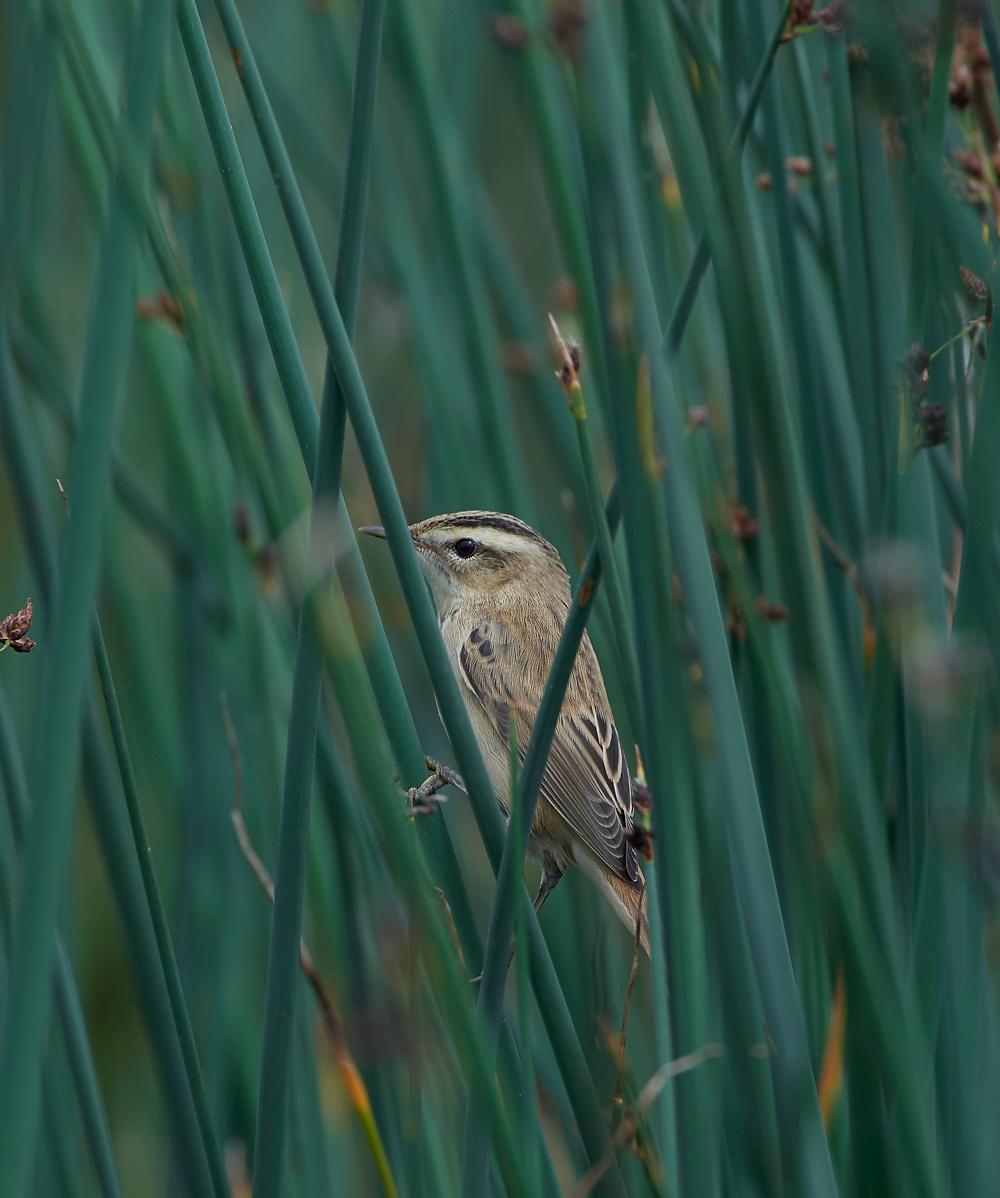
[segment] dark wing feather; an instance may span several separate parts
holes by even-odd
[[[501,628],[491,624],[474,629],[459,651],[459,677],[474,694],[504,742],[509,742],[509,704],[512,696],[496,654]],[[519,744],[522,725],[518,721]],[[515,697],[515,708],[519,708]]]
[[[605,703],[571,711],[564,705],[558,721],[540,793],[576,833],[580,839],[614,874],[634,885],[638,883],[637,857],[628,836],[632,827],[632,800],[630,776],[618,735]],[[515,708],[520,754],[523,759],[537,711],[537,700],[545,680],[538,661],[527,660],[523,649],[503,623],[496,621],[476,627],[459,649],[459,676],[473,694],[504,743],[509,739],[510,707]]]
[[[630,777],[616,729],[609,716],[594,709],[588,714],[568,714],[564,709],[558,722],[542,787],[542,794],[572,827],[591,851],[621,878],[633,884],[638,884],[638,869],[635,850],[629,839],[632,828],[632,801]]]

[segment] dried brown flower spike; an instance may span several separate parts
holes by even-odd
[[[556,43],[569,60],[574,63],[579,62],[582,54],[583,38],[588,18],[587,9],[581,0],[556,0],[549,12],[549,28]]]
[[[927,403],[918,407],[916,414],[916,433],[917,447],[931,447],[942,444],[948,441],[948,431],[947,416],[943,405],[939,403]]]
[[[504,13],[496,13],[490,15],[487,19],[490,35],[495,43],[503,49],[510,51],[517,52],[524,50],[527,46],[529,41],[529,31],[524,22],[518,18]]]
[[[731,530],[734,536],[746,544],[752,543],[758,535],[760,530],[759,522],[752,516],[748,508],[743,505],[737,505],[732,508],[731,519]]]
[[[988,290],[986,284],[981,278],[960,264],[959,271],[960,278],[969,297],[974,303],[986,302],[988,295]]]
[[[25,608],[16,613],[10,614],[0,625],[0,651],[10,646],[15,652],[24,653],[30,652],[37,644],[26,636],[32,623],[33,601],[29,596]]]

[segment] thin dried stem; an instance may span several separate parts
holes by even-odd
[[[822,542],[850,582],[861,608],[865,629],[874,635],[874,620],[871,605],[859,582],[856,565],[850,560],[814,510],[813,517],[818,534]]]
[[[300,967],[318,1002],[333,1049],[338,1069],[350,1102],[361,1123],[378,1175],[387,1198],[398,1198],[398,1193],[373,1115],[367,1090],[348,1048],[339,1017],[319,975],[304,939],[300,937],[299,954]],[[274,899],[274,885],[267,868],[253,847],[241,812],[243,780],[242,759],[235,730],[228,708],[226,695],[223,690],[220,694],[220,708],[233,766],[234,788],[231,817],[239,845],[258,882],[273,905]]]
[[[644,1086],[635,1103],[636,1112],[642,1113],[653,1103],[669,1080],[678,1075],[691,1070],[711,1058],[724,1056],[726,1051],[722,1044],[710,1043],[695,1051],[668,1063],[659,1069]],[[636,1122],[630,1111],[623,1119],[621,1125],[611,1138],[604,1156],[582,1178],[569,1198],[584,1198],[593,1191],[613,1163],[615,1152],[627,1142],[636,1131]]]
[[[624,1065],[627,1030],[631,998],[638,970],[640,958],[642,910],[641,899],[637,909],[634,944],[634,954],[624,1004],[623,1019],[618,1051],[619,1068]],[[622,1079],[619,1071],[614,1100],[616,1105],[622,1102]]]

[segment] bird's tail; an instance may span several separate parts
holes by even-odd
[[[620,878],[577,841],[573,846],[575,865],[604,895],[634,937],[638,925],[640,942],[648,957],[650,954],[650,940],[645,883],[640,872],[640,888],[635,888],[629,883]]]
[[[640,870],[641,890],[633,889],[615,876],[615,880],[622,887],[624,900],[628,910],[628,918],[623,920],[634,937],[638,926],[639,941],[648,956],[651,956],[650,936],[647,907],[646,885]]]

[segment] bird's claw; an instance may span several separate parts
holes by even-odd
[[[433,770],[433,775],[444,779],[444,784],[452,785],[464,793],[467,793],[465,784],[461,776],[449,767],[428,756],[425,756],[425,763],[428,769]]]
[[[446,785],[453,785],[464,791],[464,784],[460,776],[454,771],[429,757],[425,757],[426,766],[434,772],[418,787],[410,788],[407,792],[409,807],[409,817],[432,814],[436,808],[434,804],[447,801],[447,796],[442,796],[437,793]]]

